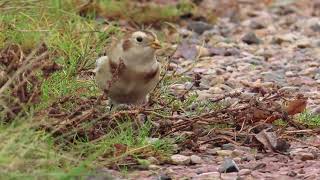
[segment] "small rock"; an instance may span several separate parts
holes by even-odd
[[[198,96],[197,99],[197,100],[201,101],[206,100],[213,97],[213,94],[208,91],[197,91]]]
[[[157,179],[158,180],[172,180],[172,178],[170,176],[164,174],[160,175]]]
[[[223,144],[221,148],[223,150],[234,150],[235,149],[235,145],[230,143],[226,144]]]
[[[239,53],[241,53],[239,49],[235,48],[227,48],[225,52],[224,56],[237,56],[241,54]]]
[[[299,154],[301,160],[303,161],[310,160],[314,160],[315,158],[315,157],[312,153],[306,152],[301,152],[300,155]]]
[[[203,173],[196,176],[195,177],[194,179],[200,179],[198,180],[203,179],[215,179],[213,180],[218,179],[220,179],[220,173],[218,172],[206,172],[208,173]]]
[[[269,71],[261,73],[262,76],[264,81],[267,82],[272,82],[281,83],[285,81],[283,76],[281,74]]]
[[[310,48],[312,45],[311,41],[308,39],[303,39],[299,40],[296,44],[296,47],[303,49],[304,48]]]
[[[225,173],[221,174],[221,179],[224,180],[241,180],[239,176],[238,178],[238,173],[234,172],[232,173]]]
[[[295,73],[291,71],[287,71],[286,73],[285,71],[285,75],[288,77],[293,77],[298,75],[296,74]]]
[[[316,67],[311,67],[309,68],[308,68],[300,72],[299,75],[307,76],[319,74],[320,73],[320,69]]]
[[[206,152],[211,155],[217,155],[217,151],[219,150],[213,149],[207,149]]]
[[[318,24],[314,24],[310,26],[311,30],[313,30],[315,32],[320,32],[320,23],[316,23]]]
[[[157,170],[161,169],[161,166],[156,165],[152,164],[148,166],[148,169],[151,170]]]
[[[255,160],[255,157],[253,156],[243,156],[245,157],[241,157],[241,161],[247,161],[247,162]]]
[[[249,100],[256,96],[256,93],[244,92],[240,94],[241,99]]]
[[[192,164],[199,164],[203,163],[203,162],[202,158],[196,155],[191,155],[190,158]]]
[[[172,163],[178,165],[187,165],[189,164],[191,160],[190,157],[178,154],[174,155],[172,155],[171,158]]]
[[[204,32],[213,28],[213,26],[212,25],[202,21],[190,21],[187,27],[188,29],[197,33],[201,35]]]
[[[250,28],[253,29],[261,29],[265,28],[265,24],[264,26],[261,22],[255,21],[251,21],[249,25]]]
[[[250,173],[253,172],[249,169],[241,169],[238,174],[241,176],[252,174]]]
[[[267,165],[266,163],[260,163],[256,164],[253,168],[253,170],[256,170],[265,168]]]
[[[256,160],[260,160],[263,159],[264,155],[260,154],[256,154],[255,157]]]
[[[226,53],[226,49],[224,48],[210,48],[209,51],[210,55],[213,56],[218,56],[216,55],[220,56],[224,56]]]
[[[293,93],[298,92],[300,88],[295,86],[286,86],[281,88],[280,87],[279,92],[284,93]]]
[[[229,150],[218,150],[217,153],[218,155],[224,157],[228,156],[231,157],[233,153],[233,151]]]
[[[256,35],[254,32],[250,32],[246,34],[242,37],[242,38],[241,40],[246,43],[250,45],[253,44],[259,44],[261,41]]]
[[[292,171],[288,172],[287,175],[291,177],[294,177],[298,174],[296,172]]]
[[[285,42],[293,42],[297,39],[299,38],[294,34],[292,33],[287,33],[289,34],[280,35],[274,38],[273,37],[272,43],[277,44],[281,44]]]
[[[320,106],[318,106],[310,110],[311,114],[316,115],[320,115]]]
[[[232,155],[238,157],[243,155],[245,153],[243,151],[236,149],[234,150],[233,151]]]
[[[211,93],[216,94],[220,94],[224,93],[224,90],[219,87],[210,87],[209,90]]]
[[[229,158],[225,158],[223,163],[219,168],[219,172],[223,173],[238,172],[239,172],[239,168],[235,162],[235,161]]]

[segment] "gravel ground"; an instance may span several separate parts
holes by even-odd
[[[308,98],[307,110],[314,114],[320,114],[320,19],[319,15],[320,9],[320,1],[306,1],[307,3],[290,4],[285,6],[277,5],[271,8],[251,1],[245,1],[249,3],[242,3],[240,9],[234,17],[239,18],[219,18],[215,25],[211,25],[204,22],[189,22],[188,26],[179,28],[179,33],[184,38],[175,53],[170,64],[170,68],[177,68],[178,72],[184,72],[188,76],[192,76],[196,73],[202,76],[200,87],[192,90],[197,92],[200,100],[214,97],[237,90],[242,91],[249,96],[255,96],[255,92],[252,92],[252,87],[258,87],[266,90],[274,88],[295,94],[301,93]],[[139,171],[129,172],[127,176],[131,179],[256,179],[320,179],[320,172],[319,149],[299,143],[292,143],[287,154],[263,153],[246,147],[236,146],[231,144],[220,147],[209,145],[202,147],[202,152],[198,153],[186,150],[181,152],[177,155],[172,156],[172,164],[158,165],[150,165],[148,169]],[[189,89],[190,83],[176,84],[171,87],[173,91]],[[320,136],[316,136],[303,141],[311,144],[320,143]],[[119,176],[118,172],[109,170],[102,170],[110,172],[116,176]],[[189,72],[184,71],[195,64]],[[197,54],[201,48],[201,55]]]

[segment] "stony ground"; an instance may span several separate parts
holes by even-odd
[[[308,98],[307,110],[315,114],[320,113],[320,31],[319,4],[302,4],[276,5],[272,7],[262,6],[252,1],[244,1],[240,6],[240,10],[234,17],[219,18],[214,26],[201,21],[195,22],[188,22],[188,26],[178,28],[179,34],[184,38],[181,44],[173,46],[178,48],[171,60],[169,69],[192,76],[196,73],[202,75],[200,86],[191,90],[198,93],[200,99],[214,98],[229,92],[242,91],[249,97],[254,97],[256,93],[252,89],[266,90],[275,88],[281,91],[295,94],[300,93]],[[319,147],[320,135],[304,139],[304,143],[294,142],[286,153],[279,153],[263,152],[247,147],[226,144],[221,147],[216,147],[210,144],[200,147],[201,152],[195,152],[188,150],[181,151],[176,155],[172,155],[172,164],[157,164],[156,161],[145,170],[128,172],[128,179],[240,179],[320,179],[320,163],[319,159],[320,152],[318,148],[306,144],[312,144]],[[170,88],[174,91],[190,89],[190,83],[184,84],[175,84]],[[108,171],[116,176],[120,177],[119,173],[115,171],[104,169],[104,172]]]

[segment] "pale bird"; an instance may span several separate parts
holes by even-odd
[[[107,92],[110,105],[140,105],[148,102],[149,94],[156,86],[159,80],[161,67],[155,56],[155,50],[162,48],[155,34],[149,31],[137,31],[128,34],[121,40],[112,45],[107,54],[107,56],[102,56],[96,60],[96,80],[98,87]]]

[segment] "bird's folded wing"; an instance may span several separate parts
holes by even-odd
[[[99,58],[96,60],[96,66],[94,70],[94,72],[98,72],[99,69],[109,60],[108,56],[103,56]]]

